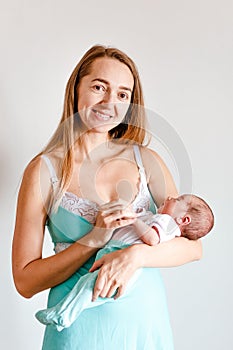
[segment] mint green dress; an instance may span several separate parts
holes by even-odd
[[[69,327],[59,331],[52,325],[46,326],[43,342],[42,350],[174,350],[164,287],[159,268],[144,268],[135,282],[134,287],[127,296],[83,311],[75,322]],[[48,220],[47,224],[55,249],[65,249],[68,245],[73,243],[92,229],[98,210],[96,203],[78,197],[71,193],[65,193],[57,212],[52,214]],[[47,307],[55,306],[71,291],[82,275],[87,274],[95,259],[94,255],[68,279],[50,290]],[[135,158],[139,168],[140,180],[139,191],[133,203],[134,210],[144,208],[149,210],[151,197],[147,187],[146,180],[139,153],[139,149],[135,146]],[[50,170],[52,183],[56,182],[56,175],[48,158],[44,156]]]

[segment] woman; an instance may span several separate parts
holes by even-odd
[[[181,238],[153,247],[142,244],[134,246],[108,254],[93,264],[95,255],[99,248],[106,244],[115,229],[133,223],[135,216],[134,211],[143,207],[148,209],[150,200],[149,189],[156,204],[160,205],[167,196],[177,196],[177,192],[172,178],[164,163],[156,153],[143,146],[138,147],[139,153],[135,155],[133,144],[142,145],[145,138],[145,118],[143,108],[143,99],[140,81],[135,65],[129,57],[117,49],[94,46],[83,57],[74,70],[67,84],[63,115],[59,126],[48,145],[42,152],[30,162],[25,171],[19,194],[13,246],[13,273],[16,287],[20,294],[27,298],[50,287],[48,306],[55,305],[66,295],[80,277],[89,270],[100,269],[93,293],[93,299],[99,297],[110,297],[117,291],[118,299],[111,303],[84,311],[76,323],[59,333],[50,325],[46,329],[43,345],[44,350],[124,349],[173,350],[172,339],[163,286],[157,267],[179,265],[201,258],[201,242]],[[42,259],[43,236],[46,223],[50,232],[57,254]],[[119,298],[124,292],[124,288],[135,271],[141,267],[146,267],[130,298]]]

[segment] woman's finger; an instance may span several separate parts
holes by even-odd
[[[110,281],[108,274],[107,274],[105,270],[105,274],[100,268],[95,284],[93,291],[93,296],[92,300],[95,301],[99,296],[104,297],[105,297],[109,289]]]
[[[93,291],[92,301],[95,301],[101,294],[105,285],[105,280],[102,275],[102,278],[99,278],[99,275],[98,275]]]
[[[112,208],[100,209],[100,210],[102,214],[102,215],[106,216],[110,214],[112,214],[116,212],[125,212],[123,211],[127,210],[127,208],[121,205],[116,205],[118,206],[110,207]]]
[[[111,214],[110,214],[104,218],[107,223],[117,220],[126,220],[135,219],[136,217],[136,213],[129,211],[118,211]]]
[[[124,209],[128,207],[129,205],[129,203],[125,201],[121,200],[117,200],[113,201],[100,205],[99,208],[101,211],[105,211],[113,209],[117,210],[118,208],[120,209]]]
[[[104,297],[109,289],[107,286],[109,282],[107,278],[107,277],[106,273],[102,273],[101,269],[100,270],[97,277],[93,291],[93,295],[92,300],[95,301],[99,296]],[[104,263],[103,258],[105,257],[103,257],[94,262],[94,263],[90,269],[89,268],[89,272],[93,272],[98,269],[102,267],[103,263]]]
[[[107,215],[113,213],[117,211],[133,211],[131,206],[130,203],[120,200],[116,201],[115,201],[104,204],[100,206],[99,205],[99,210],[105,215]]]
[[[103,265],[103,262],[101,258],[97,260],[93,263],[93,264],[89,270],[89,272],[93,272],[99,268]]]
[[[112,206],[107,206],[99,207],[99,210],[103,212],[104,213],[115,212],[113,211],[120,210],[124,210],[126,207],[122,205],[117,204]]]
[[[109,298],[113,297],[113,295],[115,300],[115,298],[114,294],[116,294],[118,290],[118,285],[116,281],[113,281],[107,293],[106,292],[106,297]]]
[[[118,287],[116,295],[115,294],[114,299],[117,299],[124,294],[126,288],[124,288],[126,287],[122,285]]]
[[[113,276],[107,279],[105,284],[103,288],[101,294],[100,292],[100,296],[105,298],[109,298],[113,297],[114,293],[115,295],[119,285],[117,278]]]

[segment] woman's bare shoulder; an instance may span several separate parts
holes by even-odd
[[[29,162],[25,168],[21,184],[20,191],[20,198],[23,194],[23,197],[28,198],[36,197],[36,198],[44,203],[46,202],[51,193],[51,187],[50,176],[48,168],[41,156],[41,154],[35,157]]]
[[[151,172],[151,171],[155,170],[159,167],[162,170],[166,169],[166,166],[163,160],[159,154],[154,150],[148,147],[144,146],[140,146],[140,152],[143,164],[147,174],[149,175]]]
[[[159,161],[162,161],[162,159],[158,153],[154,150],[146,146],[140,146],[140,152],[143,159],[155,159]]]
[[[42,152],[40,153],[31,160],[27,165],[24,171],[24,178],[29,180],[30,179],[32,180],[33,178],[36,179],[40,176],[44,175],[47,176],[49,175],[49,170],[47,165],[42,156],[46,156],[50,161],[56,172],[59,171],[61,162],[63,157],[61,150],[54,150],[56,151],[48,152]]]
[[[24,169],[23,180],[25,181],[29,181],[36,180],[38,177],[41,171],[41,167],[43,163],[40,155],[39,155],[35,157],[26,165],[25,171]]]

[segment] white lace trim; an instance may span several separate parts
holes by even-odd
[[[81,198],[74,194],[69,192],[66,192],[63,197],[60,205],[65,209],[75,214],[79,215],[87,220],[92,224],[96,223],[95,222],[98,211],[98,205],[94,202],[87,199]],[[142,209],[149,210],[150,204],[150,199],[148,196],[148,192],[140,182],[139,191],[135,199],[132,204],[134,210],[137,212],[141,211]]]
[[[92,224],[96,223],[95,222],[98,211],[98,204],[87,199],[81,198],[74,194],[69,192],[66,192],[63,197],[60,205],[65,209],[84,218]]]
[[[147,210],[149,210],[150,206],[150,197],[148,193],[148,189],[146,188],[145,188],[144,184],[140,178],[140,180],[139,191],[134,200],[132,205],[135,212],[139,212],[144,209]]]
[[[60,205],[65,209],[88,220],[91,224],[95,224],[96,217],[98,212],[98,205],[94,202],[87,199],[81,198],[74,194],[69,192],[66,192],[63,197]],[[139,187],[139,191],[134,200],[132,204],[134,212],[139,212],[149,210],[150,204],[150,199],[147,188],[146,189],[141,180]],[[55,244],[54,250],[56,254],[68,248],[72,243],[60,242]]]

